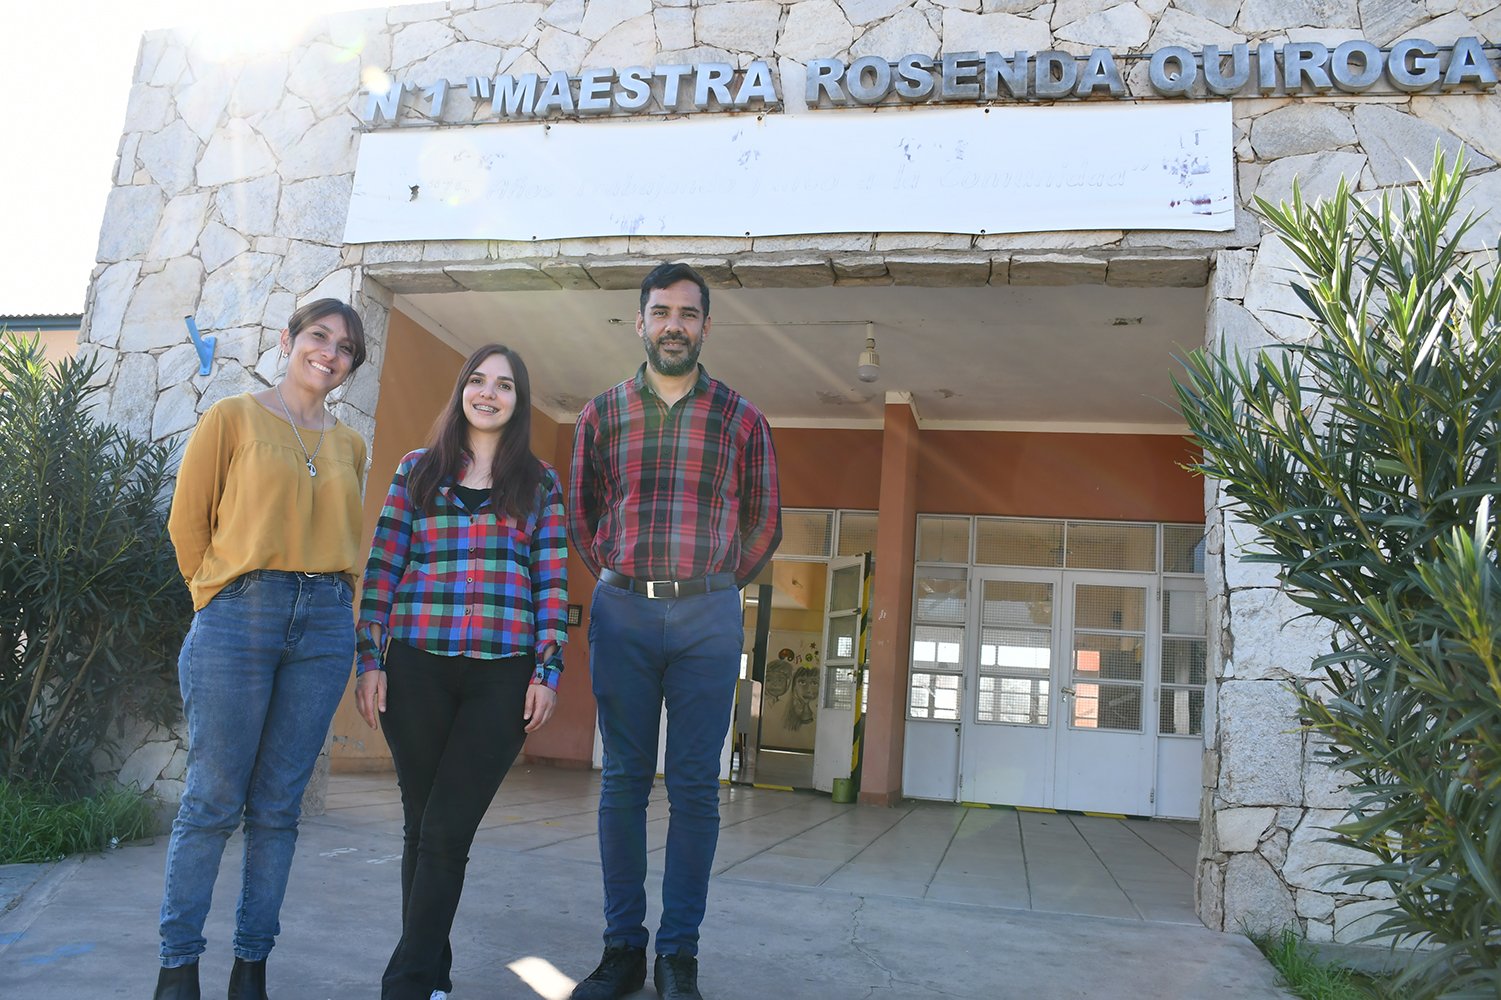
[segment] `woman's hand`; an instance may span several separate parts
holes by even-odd
[[[386,712],[386,678],[385,671],[380,669],[372,669],[358,676],[356,684],[356,698],[358,710],[371,729],[378,729],[378,714]]]
[[[529,720],[524,731],[530,734],[545,725],[551,717],[555,708],[557,697],[556,692],[545,684],[533,683],[528,686],[525,702],[524,719]]]

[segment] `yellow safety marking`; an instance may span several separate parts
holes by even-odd
[[[1125,814],[1120,814],[1108,812],[1098,812],[1085,810],[1083,814],[1090,817],[1118,819],[1123,820],[1127,818]]]
[[[793,792],[794,788],[789,786],[759,783],[752,782],[752,787],[757,789]]]
[[[1024,806],[1015,806],[1014,808],[1019,811],[1047,814],[1057,814],[1057,810],[1052,808]]]
[[[857,641],[854,675],[855,683],[852,711],[852,727],[855,734],[852,745],[851,777],[860,769],[862,739],[859,733],[862,716],[864,673],[868,669],[869,647],[872,624],[870,614],[873,590],[873,577],[870,553],[862,555],[861,569],[862,575],[862,586],[859,611]]]
[[[987,803],[973,802],[966,802],[968,801],[959,803],[962,807],[970,808],[990,809],[991,805]]]

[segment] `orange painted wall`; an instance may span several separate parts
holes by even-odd
[[[595,579],[578,555],[570,550],[569,572],[569,602],[582,608],[581,625],[571,627],[564,651],[564,665],[554,717],[545,728],[528,737],[524,750],[526,759],[566,766],[587,767],[592,764],[596,705],[593,695],[589,670],[588,613]],[[546,422],[553,427],[552,441],[549,447],[534,445],[538,455],[554,465],[566,488],[574,427],[569,423],[557,424],[537,413],[533,422]]]
[[[1194,457],[1186,442],[1177,435],[1116,435],[926,430],[919,432],[916,512],[1197,522],[1203,519],[1203,483],[1179,466]],[[780,469],[784,506],[875,509],[880,498],[882,435],[880,430],[777,428],[773,431]]]
[[[929,431],[920,434],[917,510],[924,513],[986,514],[1202,523],[1203,517],[1203,481],[1180,467],[1195,457],[1184,438],[1174,435],[1100,435],[1044,433]]]
[[[4,336],[10,337],[39,338],[43,356],[47,360],[54,363],[63,359],[73,357],[77,351],[78,330],[27,330],[23,325],[8,330],[0,326]]]
[[[50,360],[55,361],[65,357],[73,357],[77,351],[78,330],[57,330],[53,331],[41,331],[40,336],[45,355]]]
[[[871,510],[876,508],[879,500],[883,441],[881,430],[773,428],[773,439],[777,454],[783,507],[815,507]]]

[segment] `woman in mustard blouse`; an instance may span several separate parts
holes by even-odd
[[[362,320],[348,304],[324,298],[297,309],[280,338],[286,376],[273,388],[220,400],[203,416],[184,451],[168,525],[196,612],[178,662],[189,740],[186,783],[168,849],[161,921],[161,967],[155,1000],[199,1000],[198,961],[206,946],[203,929],[226,841],[243,819],[245,843],[229,1000],[265,1000],[265,960],[273,946],[297,835],[300,802],[349,674],[355,650],[352,585],[360,563],[361,491],[367,453],[363,438],[325,411],[326,397],[361,365],[366,355]]]

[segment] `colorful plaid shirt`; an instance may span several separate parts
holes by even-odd
[[[496,658],[524,654],[538,657],[534,680],[556,689],[562,668],[562,647],[566,641],[567,588],[566,581],[567,548],[561,486],[553,468],[546,466],[537,509],[524,523],[494,511],[489,497],[472,513],[446,483],[437,493],[432,515],[418,511],[407,490],[407,479],[424,450],[405,455],[395,474],[377,524],[363,579],[358,630],[358,672],[380,668],[382,655],[371,626],[380,626],[384,634],[436,655]],[[539,653],[548,642],[557,644],[552,656],[543,662]]]
[[[569,489],[569,528],[576,551],[596,575],[601,567],[644,580],[686,580],[720,572],[733,572],[742,587],[757,575],[781,539],[778,475],[770,427],[758,409],[725,385],[709,377],[700,365],[697,384],[669,409],[647,383],[644,364],[635,376],[594,398],[580,412],[574,440]]]

